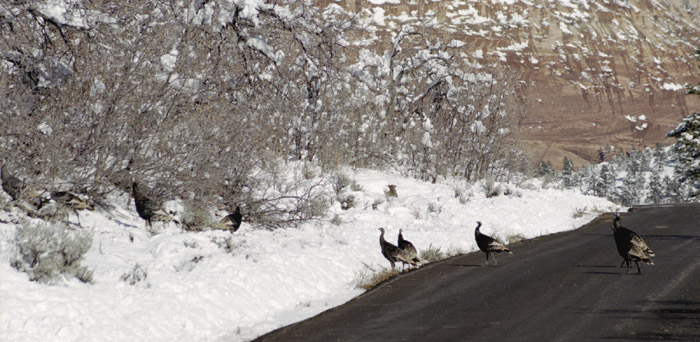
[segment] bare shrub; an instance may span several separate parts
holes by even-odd
[[[331,220],[330,223],[337,226],[342,224],[343,222],[342,218],[339,215],[335,214]]]
[[[356,272],[355,277],[355,286],[365,290],[369,290],[375,287],[381,283],[400,274],[398,271],[389,269],[374,270],[373,268],[366,264],[364,264],[364,268]]]
[[[332,183],[333,189],[336,195],[340,195],[341,192],[352,184],[352,180],[346,175],[342,173],[337,173],[332,179]]]
[[[525,237],[521,234],[511,234],[513,235],[508,235],[505,239],[505,243],[508,244],[516,243],[521,241],[525,240]]]
[[[464,205],[469,202],[473,194],[471,190],[467,190],[457,187],[454,188],[455,194],[455,198],[458,198],[459,202]]]
[[[185,206],[185,209],[181,216],[181,222],[185,230],[196,231],[200,231],[208,229],[215,227],[217,223],[214,222],[210,213],[206,208],[204,208],[190,204]]]
[[[490,198],[499,196],[503,193],[502,192],[500,184],[497,184],[494,178],[495,177],[487,177],[484,181],[483,185],[483,189],[485,194],[487,198]]]
[[[357,203],[356,204],[356,199],[354,195],[344,195],[346,196],[342,196],[338,197],[338,201],[340,202],[342,211],[343,210],[348,210],[352,208],[356,207]]]
[[[431,243],[428,248],[424,250],[421,250],[420,254],[420,258],[424,264],[430,263],[442,260],[446,258],[446,256],[439,247],[434,247]]]
[[[588,212],[588,208],[586,207],[582,207],[584,208],[577,208],[572,214],[572,218],[580,218],[587,214]]]
[[[515,141],[514,133],[518,118],[515,75],[503,70],[477,69],[456,56],[462,53],[444,33],[418,24],[407,24],[387,46],[377,46],[377,51],[365,50],[369,64],[355,64],[347,43],[361,29],[353,16],[329,6],[324,12],[305,0],[260,2],[254,9],[244,10],[239,2],[177,2],[141,0],[130,1],[128,6],[115,6],[111,1],[101,0],[72,4],[70,12],[81,20],[63,22],[44,13],[29,1],[6,4],[8,17],[0,22],[0,99],[0,111],[7,117],[0,122],[0,154],[13,157],[13,167],[32,188],[49,190],[66,189],[100,200],[113,191],[126,189],[134,179],[153,189],[164,199],[179,198],[202,206],[230,209],[242,204],[250,221],[274,228],[321,216],[330,201],[319,195],[314,181],[342,167],[388,166],[432,182],[443,176],[460,176],[470,180],[492,173],[496,177]],[[310,164],[295,187],[275,175],[292,160]],[[335,195],[347,187],[362,188],[339,178]]]
[[[431,201],[428,205],[427,209],[428,213],[436,214],[440,214],[442,212],[443,208],[442,204],[438,201]]]
[[[211,241],[215,244],[221,249],[222,249],[227,253],[232,254],[236,247],[237,247],[232,237],[228,236],[230,237],[214,237]]]
[[[120,276],[120,280],[125,282],[132,286],[143,281],[147,280],[147,271],[145,267],[137,263],[136,263],[130,271],[125,273]]]

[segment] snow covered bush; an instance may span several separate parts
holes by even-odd
[[[420,251],[420,259],[423,264],[431,263],[434,262],[439,261],[446,258],[445,253],[443,253],[439,247],[433,246],[433,244],[429,244],[428,248]]]
[[[54,283],[61,278],[76,278],[83,282],[92,283],[92,271],[80,264],[84,254],[90,249],[92,242],[92,232],[72,229],[63,223],[52,224],[42,223],[35,223],[25,220],[17,228],[15,238],[15,245],[16,251],[15,255],[11,260],[11,265],[19,271],[26,272],[31,280],[43,283]]]
[[[488,198],[496,197],[501,195],[502,193],[501,184],[497,183],[494,177],[486,177],[488,178],[484,179],[482,187],[485,195]]]
[[[208,210],[199,206],[188,204],[185,209],[181,216],[181,222],[183,226],[186,230],[197,231],[201,231],[207,229],[216,228],[211,216]]]
[[[0,86],[7,101],[0,102],[0,111],[8,117],[0,123],[0,154],[14,156],[18,175],[32,187],[52,190],[60,183],[100,201],[114,190],[126,190],[134,179],[157,191],[160,199],[195,198],[202,206],[229,209],[244,203],[248,219],[273,227],[320,215],[323,201],[300,195],[298,187],[279,192],[282,184],[268,181],[267,173],[291,160],[306,162],[321,172],[306,168],[305,180],[315,179],[346,165],[364,167],[392,167],[409,175],[435,182],[438,177],[457,175],[472,180],[500,172],[513,149],[517,124],[516,75],[503,69],[471,65],[458,47],[449,44],[452,38],[419,23],[408,24],[388,42],[371,47],[354,46],[349,36],[365,34],[361,16],[348,15],[334,5],[322,10],[305,0],[282,1],[182,2],[135,0],[127,6],[115,6],[111,1],[73,2],[65,8],[16,1],[8,6],[0,47],[4,60],[0,68]]]
[[[676,173],[680,180],[685,182],[691,187],[692,197],[700,196],[700,113],[696,112],[685,118],[674,130],[672,130],[666,136],[678,138],[677,143],[673,146],[678,158]]]
[[[120,280],[125,282],[131,285],[134,285],[138,283],[147,279],[147,271],[144,267],[137,263],[136,263],[131,271],[123,274],[120,278]]]

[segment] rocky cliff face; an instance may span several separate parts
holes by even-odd
[[[574,160],[577,165],[598,159],[598,149],[606,146],[643,148],[664,141],[664,134],[690,112],[700,110],[700,100],[684,95],[684,83],[698,83],[697,62],[692,58],[694,49],[700,48],[700,0],[671,1],[651,0],[569,0],[405,1],[386,0],[350,1],[315,1],[320,6],[338,5],[366,21],[366,35],[360,38],[370,42],[373,48],[382,49],[390,47],[392,35],[405,24],[419,24],[423,27],[440,31],[476,65],[502,65],[520,74],[524,117],[522,135],[534,160],[550,160],[558,166],[565,155]]]

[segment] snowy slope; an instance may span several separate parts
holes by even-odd
[[[0,341],[245,341],[343,303],[362,293],[355,285],[359,273],[370,268],[376,271],[390,266],[379,251],[377,227],[387,227],[388,240],[395,241],[399,228],[403,228],[405,238],[413,242],[420,252],[431,245],[452,254],[474,251],[473,230],[478,219],[484,223],[483,232],[507,240],[516,237],[529,238],[579,227],[604,211],[620,210],[612,202],[573,191],[544,190],[536,183],[510,189],[515,195],[485,198],[482,182],[471,186],[427,183],[381,172],[364,170],[347,174],[362,186],[362,191],[352,192],[358,205],[344,212],[337,202],[325,221],[305,223],[296,228],[271,231],[254,227],[246,223],[233,235],[224,231],[184,232],[172,224],[154,237],[147,233],[133,206],[126,207],[126,197],[114,199],[114,209],[80,213],[81,226],[94,232],[93,245],[82,263],[94,270],[94,285],[72,280],[52,286],[28,281],[27,275],[12,268],[9,260],[15,252],[14,241],[15,223],[0,223]],[[131,273],[137,264],[146,271],[147,278],[132,285],[120,279],[122,275]],[[16,208],[12,212],[0,211],[0,222],[15,222],[20,215]],[[398,198],[387,198],[384,193],[389,183],[397,185]],[[467,199],[464,205],[455,196],[455,188],[460,188]],[[329,222],[336,215],[343,222],[339,225]],[[372,204],[381,202],[374,211]]]

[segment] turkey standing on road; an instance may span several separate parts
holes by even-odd
[[[498,265],[494,253],[498,253],[505,252],[512,254],[512,253],[502,242],[495,239],[490,236],[485,235],[480,232],[481,222],[477,221],[477,226],[475,230],[475,237],[477,244],[481,251],[485,252],[486,260],[485,264],[488,265],[489,255],[493,256],[494,262],[494,266]]]
[[[402,251],[397,258],[402,262],[402,271],[403,271],[407,263],[413,266],[417,266],[420,261],[417,255],[417,251],[414,245],[410,241],[404,240],[402,233],[402,229],[400,229],[398,237],[398,248]]]
[[[234,213],[228,215],[221,220],[220,223],[221,224],[228,229],[234,232],[236,232],[239,228],[242,222],[242,216],[240,210],[241,209],[237,206]]]
[[[0,169],[2,182],[2,189],[6,192],[11,196],[13,200],[20,199],[23,188],[23,183],[21,180],[9,173],[6,168],[6,165],[3,163]]]
[[[618,252],[623,259],[623,261],[620,266],[621,268],[626,262],[627,266],[627,274],[629,273],[630,261],[634,261],[638,270],[637,274],[641,274],[641,270],[638,264],[640,260],[650,265],[654,265],[653,261],[649,258],[655,256],[654,252],[648,247],[643,239],[637,234],[631,230],[620,225],[620,216],[617,212],[612,229],[614,233],[614,237],[617,247]]]
[[[392,270],[395,270],[395,261],[401,261],[397,257],[402,251],[396,246],[388,242],[384,239],[384,235],[385,231],[384,228],[379,228],[380,233],[380,245],[382,254],[391,264]]]
[[[159,204],[153,201],[141,193],[136,182],[133,182],[132,187],[136,208],[139,215],[142,218],[146,221],[148,227],[152,227],[152,221],[161,221],[165,222],[174,221],[177,223]]]

